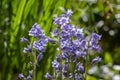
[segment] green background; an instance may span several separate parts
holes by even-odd
[[[53,19],[56,15],[58,16],[62,13],[63,13],[68,9],[72,9],[73,13],[73,15],[71,18],[71,23],[81,28],[85,28],[89,31],[86,33],[96,32],[102,35],[102,40],[101,38],[100,44],[102,48],[100,55],[102,56],[102,60],[95,68],[98,70],[93,72],[95,73],[88,76],[88,80],[97,80],[99,79],[108,80],[112,79],[115,75],[119,75],[120,77],[120,0],[0,0],[0,80],[18,80],[18,74],[22,72],[26,75],[28,74],[28,70],[30,69],[28,65],[29,60],[25,54],[23,54],[23,49],[26,45],[22,43],[21,42],[20,40],[23,35],[29,39],[31,38],[29,37],[28,36],[28,32],[32,26],[35,22],[39,23],[41,27],[45,32],[47,36],[50,36],[51,30],[52,32],[55,27],[53,24]],[[51,62],[54,59],[56,52],[54,49],[56,46],[51,47],[51,45],[48,45],[47,50],[44,54],[44,55],[43,59],[39,62],[39,66],[37,68],[37,80],[44,80],[44,76],[43,76],[47,71],[51,73],[52,73]],[[107,72],[113,74],[112,76],[106,73],[105,74],[106,68],[110,71]],[[114,67],[117,65],[119,68]],[[102,67],[106,67],[105,69]]]

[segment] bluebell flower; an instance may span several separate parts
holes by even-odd
[[[44,77],[48,79],[52,80],[52,76],[48,73],[46,73]]]
[[[68,11],[67,9],[66,16],[67,17],[68,17],[72,16],[72,12],[73,13],[71,9],[69,9]]]
[[[77,58],[83,57],[83,59],[85,55],[86,57],[86,52],[77,50],[76,49],[75,56]]]
[[[41,53],[40,52],[37,56],[37,62],[41,60],[43,58],[43,54]]]
[[[47,37],[48,41],[48,42],[52,43],[56,43],[57,42],[49,37]]]
[[[69,23],[69,21],[70,23],[69,18],[62,16],[54,19],[54,24],[61,25],[65,25]]]
[[[60,70],[60,63],[55,60],[52,62],[52,67],[56,69],[56,72],[59,72]]]
[[[63,66],[62,64],[62,71],[68,71],[69,69],[69,65],[68,64],[64,64]]]
[[[83,29],[76,28],[76,32],[75,33],[76,39],[81,40],[83,37]]]
[[[84,66],[83,68],[82,64],[78,63],[76,65],[77,70],[82,74],[84,73]]]
[[[33,45],[36,50],[40,52],[44,52],[45,51],[45,47],[48,41],[47,39],[41,39],[39,42],[37,41],[34,42]]]
[[[96,50],[94,51],[100,52],[101,48],[98,43],[97,45],[94,41],[91,46],[91,49]]]
[[[45,50],[44,46],[39,42],[35,41],[33,44],[34,48],[38,51],[40,52],[44,52]]]
[[[95,34],[97,33],[92,33],[91,41],[90,42],[90,47],[91,45],[90,49],[92,49],[98,52],[100,52],[101,48],[98,43],[98,42],[101,38],[101,35]]]
[[[69,73],[69,79],[73,78],[73,74],[71,73]]]
[[[32,78],[32,72],[34,71],[29,71],[29,75],[27,76],[27,80],[31,80]]]
[[[61,25],[61,27],[62,31],[66,31],[70,33],[71,29],[72,31],[73,26],[69,24],[64,24],[66,25]]]
[[[69,73],[68,70],[69,72],[69,68],[68,64],[63,64],[62,67],[62,74],[66,77],[67,77]]]
[[[96,42],[97,41],[101,39],[101,35],[99,35],[96,33],[92,33],[92,35],[91,40]]]
[[[30,42],[29,41],[27,38],[23,37],[21,39],[22,42],[26,43]]]
[[[58,17],[56,18],[54,18],[54,24],[60,25],[59,22],[60,18]]]
[[[32,27],[29,32],[29,36],[33,36],[37,38],[41,38],[44,37],[43,32],[40,27],[36,22]]]
[[[29,76],[33,77],[32,76],[33,71],[31,71],[33,70],[29,71]]]
[[[65,25],[69,23],[69,21],[70,23],[69,18],[64,17],[60,17],[59,24],[61,25]]]
[[[65,77],[69,76],[68,75],[68,71],[63,71],[62,73],[64,76]]]
[[[20,79],[23,79],[24,77],[23,73],[20,73],[19,76]]]
[[[86,58],[84,57],[88,54],[87,53],[86,51],[80,51],[78,50],[74,53],[76,54],[76,58],[81,58],[79,57]]]
[[[67,60],[68,58],[68,57],[67,53],[63,52],[62,53],[62,59]]]
[[[85,40],[83,40],[80,42],[80,46],[82,50],[86,50],[87,48],[87,40],[83,39]]]
[[[71,36],[76,36],[76,29],[73,25],[73,29],[72,27],[70,34],[71,32]]]
[[[99,56],[97,57],[92,60],[92,64],[94,64],[101,61],[101,58]]]
[[[67,50],[65,49],[70,47],[70,40],[64,40],[66,41],[61,41],[61,46],[60,44],[61,49],[65,50]]]
[[[41,43],[42,46],[46,46],[48,41],[48,39],[42,39],[38,42]]]
[[[70,52],[69,53],[71,57],[75,57],[76,55],[76,53],[77,47],[73,45],[70,47]]]
[[[81,47],[81,41],[79,40],[73,40],[72,42],[72,46],[77,49],[80,49]]]
[[[62,42],[63,41],[67,41],[71,40],[71,37],[69,32],[67,31],[62,31],[60,34],[60,41]]]
[[[52,36],[58,36],[58,28],[57,28],[53,31]]]
[[[31,80],[32,77],[28,75],[26,80]]]
[[[56,57],[56,59],[59,63],[61,60],[59,53]]]
[[[30,45],[27,46],[29,47],[25,47],[23,51],[24,53],[28,53],[32,51],[32,46]]]
[[[81,76],[77,73],[75,73],[75,80],[81,80]]]

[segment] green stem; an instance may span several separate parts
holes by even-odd
[[[86,55],[85,66],[84,65],[85,71],[84,80],[88,79],[87,78],[88,67],[87,64],[88,66],[87,60],[88,62],[87,57]]]
[[[75,65],[73,61],[71,67],[72,65],[72,67],[73,79],[74,80],[75,80],[75,75],[74,71],[75,69]]]
[[[62,52],[60,44],[60,28],[59,30],[59,34],[58,32],[59,40],[59,44],[60,56],[60,77],[59,75],[58,80],[62,80]]]
[[[33,80],[36,80],[36,53],[33,53],[34,60],[34,64],[33,73]]]
[[[36,80],[36,63],[37,65],[36,56],[36,52],[32,47],[32,51],[33,63],[33,80]],[[34,38],[32,38],[32,43],[30,44],[33,44]],[[32,46],[33,48],[33,45]]]

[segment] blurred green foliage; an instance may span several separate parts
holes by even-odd
[[[46,35],[50,36],[50,32],[56,27],[51,23],[53,23],[53,19],[55,16],[59,16],[60,14],[64,12],[68,9],[72,9],[74,13],[72,17],[71,16],[72,22],[72,23],[81,28],[83,27],[88,30],[87,35],[91,32],[95,31],[102,35],[101,45],[102,47],[101,55],[103,58],[102,62],[99,64],[106,65],[110,64],[115,65],[120,65],[120,59],[119,61],[120,55],[120,5],[120,0],[0,0],[0,80],[18,80],[18,75],[20,72],[24,72],[27,76],[27,69],[29,69],[27,56],[23,53],[23,49],[25,46],[24,44],[20,42],[20,37],[24,36],[28,38],[28,32],[32,25],[36,22],[40,24],[41,28],[45,31]],[[48,71],[52,73],[51,65],[51,61],[53,60],[56,53],[56,51],[54,51],[55,46],[51,48],[51,44],[49,44],[47,50],[44,54],[44,58],[42,60],[39,64],[37,72],[37,80],[44,80],[44,75],[46,71]],[[96,80],[97,78],[90,76],[89,75],[88,80]]]

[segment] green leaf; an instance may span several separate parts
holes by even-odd
[[[24,8],[26,1],[27,0],[21,0],[20,3],[20,4],[17,11],[16,16],[14,20],[14,23],[10,26],[12,26],[12,30],[13,30],[11,33],[11,40],[9,41],[14,42],[16,38],[15,36],[17,35],[19,29],[19,25],[21,21]],[[12,46],[11,43],[10,46]]]
[[[95,77],[91,76],[87,76],[87,80],[97,80]]]
[[[24,12],[23,19],[26,19],[27,16],[30,11],[32,6],[34,2],[34,0],[28,0],[28,1],[25,8]]]
[[[113,62],[112,58],[109,52],[106,52],[104,56],[105,62],[108,64]]]

